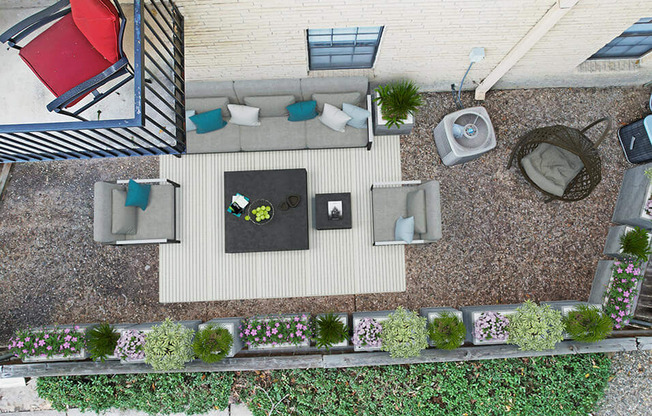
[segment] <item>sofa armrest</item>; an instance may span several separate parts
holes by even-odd
[[[368,141],[367,146],[367,150],[370,150],[372,146],[374,138],[373,128],[372,111],[372,96],[368,94],[366,99],[367,105],[367,110],[369,111],[369,115],[367,121]]]
[[[138,183],[153,184],[166,184],[168,183],[177,188],[181,186],[180,185],[168,179],[162,178],[158,178],[154,179],[133,179],[134,181]],[[116,183],[119,184],[128,184],[130,180],[117,180]]]
[[[118,240],[124,240],[126,235],[120,234],[114,234],[111,232],[112,224],[112,189],[124,189],[124,185],[105,182],[96,182],[94,186],[94,225],[93,229],[94,233],[94,240],[98,242],[111,244]]]
[[[427,228],[426,233],[421,234],[423,239],[429,241],[436,241],[442,238],[441,208],[440,187],[439,182],[435,180],[431,180],[423,183],[417,187],[425,191],[426,205],[426,218]]]

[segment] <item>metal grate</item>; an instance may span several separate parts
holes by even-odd
[[[135,43],[134,66],[134,117],[130,119],[83,121],[51,123],[0,125],[0,163],[110,157],[179,154],[185,151],[184,18],[172,0],[134,0],[134,37]]]

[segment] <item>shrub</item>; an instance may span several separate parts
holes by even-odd
[[[509,335],[508,343],[518,345],[520,350],[526,350],[541,351],[547,349],[553,349],[557,343],[563,340],[564,325],[563,325],[561,312],[553,309],[548,305],[539,306],[528,299],[523,305],[517,308],[515,313],[511,317],[508,327]]]
[[[477,320],[475,321],[473,334],[475,338],[481,341],[497,340],[498,341],[506,341],[509,335],[507,328],[510,321],[507,317],[499,313],[489,312],[483,312]]]
[[[123,360],[139,360],[145,358],[144,346],[145,344],[145,335],[143,332],[135,330],[124,330],[117,342],[114,352],[116,356]]]
[[[334,345],[344,341],[348,336],[348,328],[339,318],[339,316],[333,313],[329,313],[322,316],[316,317],[315,340],[317,348],[324,348],[328,350]]]
[[[239,336],[247,346],[272,345],[277,345],[283,343],[288,343],[294,345],[298,345],[311,338],[312,332],[308,317],[305,314],[291,318],[285,318],[281,316],[262,318],[250,318],[244,319],[239,327],[240,331]]]
[[[381,335],[383,330],[381,323],[372,318],[362,318],[355,327],[353,331],[352,343],[358,348],[365,347],[381,347],[382,345]]]
[[[428,347],[426,326],[427,322],[426,318],[419,316],[416,312],[408,311],[399,306],[396,311],[390,314],[387,320],[382,323],[382,350],[389,352],[391,357],[396,358],[406,358],[419,356],[422,350]]]
[[[85,345],[83,332],[81,332],[79,327],[76,326],[72,329],[67,328],[63,329],[56,328],[49,330],[37,330],[29,329],[17,331],[14,336],[9,341],[9,351],[22,360],[28,357],[52,357],[56,355],[61,355],[65,357],[77,354],[83,349]]]
[[[38,377],[36,386],[39,397],[47,399],[56,410],[64,412],[72,408],[78,408],[82,411],[93,411],[98,413],[112,408],[124,410],[131,409],[146,412],[153,415],[174,413],[199,414],[228,407],[233,380],[233,373],[227,372],[214,373],[164,373],[113,375],[74,376],[58,377]]]
[[[638,284],[639,280],[643,278],[644,272],[641,268],[640,260],[632,259],[627,259],[623,261],[615,261],[612,270],[612,280],[606,295],[606,304],[604,311],[613,319],[615,328],[619,329],[627,325],[633,316],[634,310],[633,305],[637,292],[636,288]]]
[[[651,253],[649,241],[649,235],[647,231],[639,227],[635,227],[635,228],[622,235],[620,238],[620,247],[623,254],[628,254],[633,256],[645,262]]]
[[[230,332],[222,327],[211,324],[196,333],[193,343],[193,347],[194,353],[198,358],[207,363],[212,363],[219,362],[228,355],[233,344],[233,338]]]
[[[450,350],[458,348],[464,341],[466,336],[466,328],[463,322],[455,314],[448,312],[444,312],[438,317],[434,319],[429,326],[429,330],[428,334],[430,339],[436,348]]]
[[[418,110],[418,107],[422,105],[423,101],[420,95],[418,86],[412,81],[403,80],[401,81],[393,81],[386,85],[377,87],[375,90],[379,96],[374,99],[382,108],[382,116],[387,122],[387,128],[394,126],[398,128],[402,125],[409,114],[415,115]]]
[[[86,343],[87,349],[91,357],[91,359],[105,361],[106,357],[114,353],[120,334],[116,332],[112,326],[107,323],[103,323],[89,329],[86,333]]]
[[[569,334],[572,339],[582,342],[596,342],[605,339],[612,331],[612,327],[613,323],[610,317],[594,306],[580,304],[563,319],[566,332]]]
[[[156,370],[162,371],[166,371],[184,368],[185,363],[193,360],[194,356],[192,345],[194,330],[185,327],[179,323],[174,323],[168,318],[162,324],[153,326],[152,331],[148,333],[144,347],[145,357],[145,362],[150,365]]]

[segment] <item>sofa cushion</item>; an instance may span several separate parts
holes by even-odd
[[[230,124],[231,123],[242,126],[248,126],[252,127],[256,126],[260,126],[259,115],[259,108],[240,105],[228,104],[227,107],[231,114]]]
[[[211,132],[203,134],[198,134],[194,131],[187,132],[186,136],[188,153],[205,153],[228,152],[237,152],[241,151],[240,138],[240,130],[239,126],[228,122],[224,128]]]
[[[407,198],[407,215],[414,218],[414,231],[417,233],[426,233],[427,229],[426,212],[425,191],[421,189],[408,193]]]
[[[127,188],[127,194],[126,199],[125,206],[132,206],[141,208],[143,211],[147,208],[149,201],[151,186],[150,184],[141,184],[131,179],[130,178]]]
[[[368,140],[367,131],[346,126],[344,134],[333,130],[323,124],[318,118],[306,121],[306,131],[307,147],[312,149],[327,148],[336,148],[363,147],[367,145]]]
[[[369,82],[367,78],[362,76],[348,77],[321,77],[301,78],[301,91],[303,95],[303,100],[307,100],[311,99],[312,95],[316,93],[336,93],[359,92],[362,98],[368,94]]]
[[[316,109],[316,102],[313,100],[309,101],[304,101],[293,104],[287,107],[289,114],[288,120],[292,122],[296,122],[309,120],[314,118],[318,116]]]
[[[241,142],[242,150],[248,151],[283,150],[306,149],[306,126],[305,122],[289,122],[286,117],[266,117],[260,119],[260,126],[256,127],[240,126],[241,136]]]
[[[277,96],[265,96],[245,97],[244,100],[245,105],[252,107],[256,107],[260,109],[259,116],[262,117],[269,117],[288,116],[288,111],[286,107],[296,102],[294,95],[279,95]]]
[[[369,111],[363,108],[353,105],[346,103],[342,103],[342,109],[351,119],[347,123],[349,126],[360,129],[363,129],[367,127],[367,121],[371,114]]]
[[[323,114],[318,118],[324,125],[332,129],[337,132],[344,133],[347,122],[351,119],[347,114],[335,107],[325,102]]]
[[[126,235],[126,240],[155,239],[175,239],[175,220],[174,215],[175,211],[175,197],[174,186],[167,184],[157,185],[151,187],[150,203],[146,211],[137,210],[137,216],[138,232],[134,235]]]
[[[317,93],[312,95],[312,99],[317,102],[317,108],[319,112],[322,112],[325,103],[331,104],[331,105],[341,110],[343,103],[348,103],[354,105],[359,105],[361,97],[360,93],[356,92],[347,92],[345,93]]]
[[[238,99],[235,92],[233,81],[218,81],[196,80],[194,81],[186,81],[185,87],[186,103],[186,108],[188,108],[188,101],[197,98],[202,98],[225,97],[229,101],[233,103],[238,103]]]
[[[228,97],[216,97],[208,98],[204,97],[202,98],[191,98],[186,100],[186,109],[190,110],[194,110],[198,113],[203,113],[215,109],[221,109],[223,118],[227,118],[231,115],[229,111],[227,106],[230,102]]]
[[[395,241],[403,241],[409,244],[413,242],[415,229],[414,224],[414,217],[402,218],[404,217],[399,217],[396,222],[395,227]]]
[[[111,218],[112,223],[111,228],[111,232],[114,234],[127,234],[132,235],[137,233],[137,211],[135,206],[126,206],[127,193],[121,189],[112,189]]]
[[[115,7],[110,0],[70,0],[71,12],[75,24],[94,48],[111,63],[117,62],[119,58],[118,41],[119,41],[120,21],[118,13]]]
[[[191,121],[195,124],[197,134],[202,134],[218,130],[224,127],[227,123],[223,119],[222,114],[222,110],[219,108],[206,112],[197,114],[190,117]]]
[[[426,233],[422,233],[421,238],[428,241],[435,241],[442,238],[442,230],[440,194],[440,186],[439,182],[435,180],[431,180],[418,185],[417,189],[422,189],[425,191],[426,215]]]
[[[301,84],[300,79],[278,79],[256,80],[239,80],[234,82],[234,87],[239,104],[245,104],[244,97],[263,96],[288,95],[293,95],[296,101],[302,101]]]
[[[189,117],[196,115],[196,111],[194,110],[186,110],[185,114],[186,116],[186,120],[185,118],[186,124],[186,132],[196,130],[196,126]]]

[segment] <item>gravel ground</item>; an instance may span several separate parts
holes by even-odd
[[[158,247],[106,247],[93,242],[92,221],[93,182],[100,180],[158,176],[158,159],[154,157],[16,164],[0,208],[0,320],[0,342],[5,341],[15,329],[29,325],[102,321],[121,322],[143,322],[171,317],[178,319],[203,319],[264,313],[306,311],[312,312],[392,309],[399,305],[416,309],[425,306],[514,303],[530,298],[535,300],[586,299],[602,249],[624,169],[628,167],[614,133],[600,147],[603,163],[603,181],[588,199],[579,202],[543,204],[542,197],[531,188],[516,169],[505,170],[510,151],[519,136],[533,128],[557,123],[580,127],[608,113],[620,126],[645,116],[649,88],[612,88],[604,89],[553,89],[490,91],[485,102],[497,134],[497,148],[474,162],[452,167],[443,166],[433,143],[432,129],[443,116],[455,108],[450,93],[428,93],[413,133],[401,138],[401,155],[404,180],[436,178],[441,184],[444,239],[434,244],[406,247],[407,292],[369,295],[170,304],[158,303]],[[465,103],[470,107],[472,94],[465,93]]]
[[[612,365],[613,377],[608,385],[604,399],[599,402],[595,416],[649,416],[652,412],[652,351],[639,351],[614,354]]]

